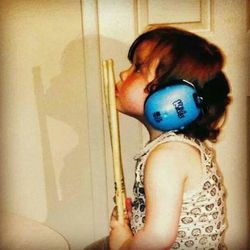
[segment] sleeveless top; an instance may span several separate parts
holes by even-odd
[[[144,166],[150,152],[157,146],[162,143],[176,141],[188,144],[196,148],[200,151],[202,167],[202,182],[200,187],[198,190],[184,193],[178,228],[177,238],[171,248],[172,249],[204,249],[208,250],[217,249],[226,249],[224,242],[224,232],[226,227],[225,216],[225,189],[222,182],[222,178],[215,162],[213,151],[204,143],[196,139],[190,138],[182,134],[177,134],[173,132],[166,132],[147,144],[139,154],[135,156],[136,163],[135,174],[135,181],[133,189],[134,199],[132,206],[132,217],[130,223],[133,234],[136,234],[139,230],[143,228],[145,222],[146,202],[144,188]]]

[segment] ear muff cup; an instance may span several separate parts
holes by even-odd
[[[145,102],[144,109],[144,113],[147,120],[150,125],[156,129],[163,131],[178,130],[183,130],[186,126],[190,124],[197,119],[201,112],[201,102],[202,98],[198,96],[196,89],[192,84],[184,80],[179,80],[171,85],[171,84],[155,92],[148,97]]]

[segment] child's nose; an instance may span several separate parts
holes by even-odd
[[[122,71],[120,74],[120,79],[123,81],[125,81],[127,77],[128,71],[127,73],[127,69],[126,71]]]

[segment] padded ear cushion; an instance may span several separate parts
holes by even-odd
[[[182,130],[188,125],[198,118],[201,112],[200,104],[201,98],[197,94],[197,92],[194,86],[190,84],[187,84],[185,80],[181,80],[176,83],[172,85],[167,86],[155,92],[146,99],[144,109],[144,113],[147,120],[154,128],[162,131],[177,130]]]

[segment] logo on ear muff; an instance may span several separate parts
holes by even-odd
[[[155,92],[146,99],[144,107],[144,113],[149,124],[156,129],[163,131],[176,130],[183,130],[186,126],[190,124],[197,119],[201,112],[201,105],[202,97],[198,96],[195,86],[191,83],[185,80],[179,80]]]

